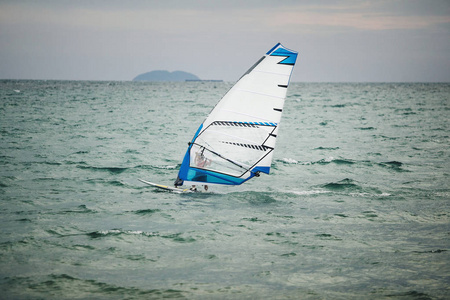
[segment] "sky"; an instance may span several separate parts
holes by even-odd
[[[300,52],[291,80],[297,82],[450,82],[450,0],[373,0],[369,1],[341,0],[237,0],[166,0],[162,1],[144,0],[39,0],[0,0],[0,79],[106,80],[131,80],[139,74],[154,70],[187,71],[205,79],[236,80],[279,41],[287,48]]]

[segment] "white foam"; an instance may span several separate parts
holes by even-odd
[[[310,191],[289,191],[292,193],[298,195],[312,195],[319,194],[330,193],[330,191],[318,190],[312,190]]]
[[[298,164],[298,161],[291,158],[284,158],[280,160],[283,162],[289,164]]]

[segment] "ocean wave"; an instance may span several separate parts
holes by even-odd
[[[136,230],[126,230],[116,229],[112,229],[110,230],[101,230],[88,233],[87,232],[87,236],[88,236],[95,239],[98,238],[111,237],[124,235],[133,236],[139,236],[150,237],[159,236],[159,234],[157,233],[151,232],[147,232]]]
[[[327,105],[328,107],[337,108],[343,108],[347,106],[347,104],[337,104],[335,105]]]
[[[343,239],[341,238],[340,238],[331,234],[325,233],[319,233],[321,234],[316,234],[315,236],[320,239],[323,240],[327,240],[340,241]]]
[[[337,158],[331,156],[315,161],[306,161],[302,162],[292,158],[287,158],[277,159],[274,163],[281,163],[285,165],[326,165],[330,164],[343,165],[353,165],[357,164],[362,165],[369,167],[379,166],[391,170],[401,172],[410,172],[404,168],[404,163],[397,161],[378,162],[366,160],[355,160],[341,157]]]
[[[266,192],[244,191],[246,192],[233,192],[228,194],[226,194],[231,196],[235,199],[244,201],[249,203],[253,205],[263,205],[272,204],[278,201],[274,198],[272,193],[268,192]]]
[[[184,237],[185,233],[169,233],[151,232],[147,232],[139,230],[130,230],[114,229],[109,230],[101,230],[88,233],[86,235],[93,239],[105,238],[112,237],[157,237],[171,240],[178,243],[189,243],[194,242],[197,240],[190,236],[185,236]]]
[[[275,161],[281,162],[287,164],[296,164],[300,163],[296,160],[291,158],[281,158],[283,159],[279,159]]]
[[[138,169],[161,170],[172,170],[177,169],[182,165],[180,164],[177,164],[173,165],[138,165],[133,168]]]
[[[93,166],[77,165],[77,169],[78,168],[86,170],[96,171],[103,172],[107,172],[113,174],[119,174],[124,172],[128,170],[130,168],[124,167],[97,167]]]
[[[168,170],[172,170],[177,169],[182,165],[178,164],[175,164],[177,165],[165,165],[159,166],[161,165],[156,166],[152,166],[152,168],[159,169]]]
[[[369,127],[371,126],[367,127],[358,127],[354,129],[356,129],[365,131],[368,130],[376,130],[376,128],[374,127]]]
[[[20,163],[24,166],[41,165],[58,166],[62,165],[63,164],[59,162],[49,161],[27,161]]]
[[[87,208],[87,206],[85,205],[79,205],[79,206],[73,209],[64,210],[58,213],[63,214],[69,214],[73,213],[84,214],[93,214],[98,213],[96,210]]]
[[[327,193],[331,193],[330,191],[322,190],[308,190],[306,191],[290,191],[288,192],[296,195],[305,196],[306,196],[322,194]]]
[[[194,242],[197,240],[189,236],[187,237],[185,237],[181,236],[185,233],[175,233],[173,234],[160,235],[160,237],[167,239],[173,240],[173,241],[181,243],[189,243]]]
[[[2,181],[0,181],[0,188],[5,188],[9,186],[8,184],[7,184]]]
[[[158,212],[162,212],[161,211],[160,209],[144,209],[135,211],[132,212],[138,215],[152,215]]]
[[[381,162],[377,164],[379,166],[390,169],[391,170],[402,172],[409,172],[409,171],[402,168],[403,165],[405,165],[401,162],[397,161],[391,161],[387,162]]]
[[[380,192],[376,191],[375,193],[364,192],[358,193],[350,193],[349,195],[353,196],[362,197],[374,197],[383,198],[392,196],[392,194],[388,193]]]
[[[357,161],[351,159],[339,158],[335,158],[331,156],[330,157],[324,158],[317,161],[306,161],[302,162],[291,158],[286,158],[278,159],[274,162],[277,162],[288,165],[294,164],[299,165],[316,165],[314,164],[324,165],[332,163],[340,165],[349,165],[357,163]]]
[[[414,251],[412,252],[420,254],[435,253],[441,253],[449,251],[445,249],[435,249],[437,250],[433,250],[419,251]]]
[[[377,188],[361,183],[349,178],[344,179],[336,182],[325,183],[319,187],[334,193],[342,193],[348,195],[352,197],[367,197],[371,198],[375,197],[380,199],[392,196],[391,194],[382,191]]]
[[[329,158],[322,159],[316,162],[311,163],[314,164],[327,164],[332,163],[344,165],[355,164],[356,162],[356,161],[349,159],[339,158],[335,159],[334,157],[327,157]]]
[[[341,148],[339,147],[324,147],[320,146],[320,147],[315,148],[312,150],[337,150]]]
[[[346,178],[342,180],[337,182],[333,182],[327,183],[322,185],[323,188],[331,190],[337,190],[352,189],[350,190],[358,189],[358,190],[362,188],[353,180],[348,178]]]
[[[6,277],[2,286],[2,296],[6,299],[65,299],[88,299],[94,297],[100,299],[160,299],[164,298],[171,299],[186,299],[184,291],[173,289],[141,289],[133,287],[125,287],[90,279],[77,278],[67,274],[48,274],[50,275],[28,276],[22,276]]]
[[[120,181],[116,180],[95,179],[87,179],[86,182],[94,185],[99,184],[101,184],[107,186],[123,187],[127,187],[128,185]]]

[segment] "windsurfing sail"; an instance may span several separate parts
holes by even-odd
[[[221,99],[198,129],[189,145],[181,165],[175,185],[190,184],[209,184],[238,185],[262,173],[269,174],[279,126],[286,94],[293,68],[297,58],[297,52],[290,50],[278,43],[251,67]]]

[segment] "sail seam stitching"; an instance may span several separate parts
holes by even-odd
[[[222,111],[225,111],[237,114],[242,115],[249,117],[258,119],[263,120],[266,122],[273,124],[276,124],[271,126],[276,126],[277,123],[267,119],[244,113],[231,110],[226,109],[222,109]],[[257,122],[255,123],[260,123],[261,122]],[[246,122],[249,123],[251,122]],[[259,124],[262,125],[264,124]],[[254,123],[256,122],[252,122]]]
[[[283,97],[278,96],[265,93],[258,92],[249,90],[242,89],[238,89],[238,91],[240,91],[250,93],[266,96],[274,98],[283,99],[285,98]]]
[[[209,130],[209,133],[214,133],[227,136],[233,138],[238,139],[252,143],[257,143],[257,142],[244,138],[237,136],[233,135],[218,131],[213,130]]]
[[[291,74],[286,74],[282,73],[274,72],[259,70],[253,70],[253,72],[257,72],[262,73],[272,74],[284,76],[289,77],[290,75]]]

